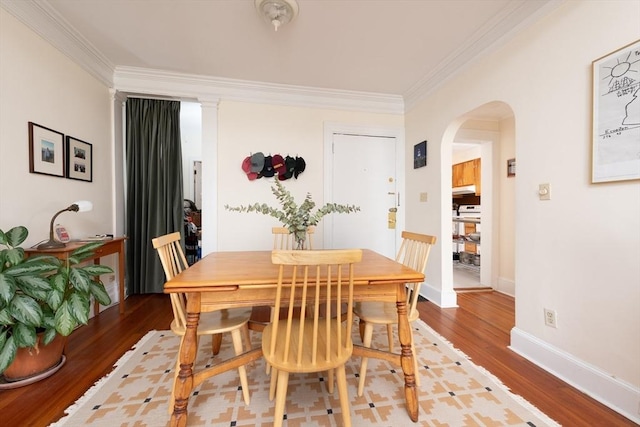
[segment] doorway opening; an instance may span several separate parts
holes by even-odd
[[[514,209],[515,189],[513,177],[508,175],[507,160],[515,157],[515,121],[511,107],[501,102],[494,102],[484,105],[455,120],[461,123],[451,143],[452,183],[451,193],[452,197],[452,288],[456,292],[496,290],[515,297],[515,240]],[[468,172],[467,168],[477,168],[474,182],[461,182],[455,175],[463,168]]]

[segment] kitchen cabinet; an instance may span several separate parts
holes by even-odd
[[[475,185],[476,189],[476,195],[481,195],[481,158],[471,160],[452,165],[452,187],[459,187]]]

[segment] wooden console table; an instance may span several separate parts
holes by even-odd
[[[121,314],[124,313],[125,281],[125,256],[124,243],[127,237],[114,237],[116,238],[101,240],[104,244],[96,249],[92,258],[95,264],[100,264],[100,258],[114,254],[118,254],[119,293],[119,310]],[[87,243],[96,241],[92,240],[90,241],[76,241],[68,242],[64,248],[46,249],[42,250],[35,248],[25,249],[25,254],[28,256],[41,254],[42,255],[51,255],[65,261],[72,252],[79,247]],[[94,307],[94,315],[99,314],[99,303],[95,300]]]

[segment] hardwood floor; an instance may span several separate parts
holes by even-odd
[[[459,349],[469,355],[473,361],[489,370],[513,391],[565,426],[634,426],[632,422],[552,376],[508,349],[510,330],[514,323],[514,303],[512,298],[493,292],[458,294],[459,308],[442,309],[427,301],[419,303],[421,318]],[[8,426],[46,426],[62,417],[65,409],[81,396],[98,380],[110,372],[113,364],[143,336],[151,329],[168,330],[172,317],[170,302],[166,295],[130,296],[125,303],[125,314],[119,315],[117,306],[106,310],[70,335],[66,350],[67,362],[54,376],[31,385],[11,390],[0,391],[0,424]]]
[[[637,426],[633,422],[558,379],[506,347],[510,344],[510,331],[515,323],[514,299],[498,292],[478,292],[476,293],[458,293],[458,308],[442,309],[427,301],[419,303],[420,318],[451,343],[470,357],[473,362],[487,369],[514,393],[521,396],[563,426],[577,427],[581,426],[590,427]]]

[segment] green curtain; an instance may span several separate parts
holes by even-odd
[[[158,256],[151,243],[151,239],[169,233],[182,230],[184,223],[182,163],[180,128],[180,101],[171,101],[128,98],[126,108],[126,229],[128,238],[126,255],[128,282],[128,294],[162,293],[165,280],[165,276]]]

